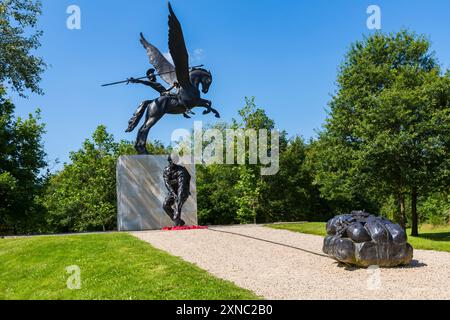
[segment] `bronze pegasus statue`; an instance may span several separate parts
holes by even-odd
[[[145,121],[138,131],[135,147],[138,154],[148,154],[146,147],[147,138],[150,130],[165,114],[182,114],[189,119],[189,114],[193,114],[192,109],[196,107],[202,107],[207,109],[202,114],[214,113],[216,117],[220,117],[218,111],[213,108],[211,101],[201,98],[201,92],[208,93],[212,80],[211,72],[198,67],[189,68],[189,57],[180,23],[172,9],[170,2],[169,5],[169,37],[168,41],[169,51],[173,61],[173,64],[154,46],[145,39],[142,33],[140,35],[140,41],[146,50],[151,64],[154,68],[148,70],[147,75],[148,81],[131,78],[127,81],[131,83],[140,83],[151,87],[160,93],[159,97],[153,100],[147,100],[141,103],[130,120],[126,132],[130,132],[134,130],[146,111]],[[155,70],[161,79],[171,86],[167,89],[156,80]]]

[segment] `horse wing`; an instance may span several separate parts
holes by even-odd
[[[140,41],[146,50],[150,61],[151,65],[153,65],[157,72],[164,81],[171,86],[177,81],[175,72],[175,68],[164,56],[158,49],[147,41],[144,37],[142,33],[140,33]]]
[[[169,13],[170,11],[169,20],[169,50],[174,62],[177,80],[181,87],[185,89],[189,89],[192,85],[190,81],[189,72],[189,58],[185,43],[181,25],[173,11],[170,2],[169,4]]]

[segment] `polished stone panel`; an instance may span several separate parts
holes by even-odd
[[[133,155],[131,156],[122,156],[118,159],[117,168],[117,183],[118,215],[117,219],[119,231],[135,231],[160,229],[166,226],[171,226],[174,224],[164,211],[162,207],[167,191],[163,179],[163,170],[168,165],[167,156],[153,155]],[[186,226],[197,225],[197,207],[195,166],[192,164],[188,165],[183,165],[189,172],[191,176],[191,195],[183,206],[182,219],[186,222]]]

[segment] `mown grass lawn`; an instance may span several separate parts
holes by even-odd
[[[10,239],[0,239],[0,299],[165,299],[259,299],[256,295],[229,282],[216,278],[205,271],[189,263],[154,248],[148,244],[128,234],[114,233],[68,236],[53,236]],[[81,289],[71,290],[67,288],[67,281],[71,274],[66,272],[66,266],[79,265],[81,273]]]
[[[419,237],[415,237],[409,236],[411,230],[407,230],[408,238],[408,242],[416,249],[433,250],[450,252],[450,226],[440,226],[422,225],[419,229]],[[269,228],[282,229],[303,233],[325,236],[326,234],[326,223],[322,222],[307,222],[309,223],[287,224],[268,225]]]

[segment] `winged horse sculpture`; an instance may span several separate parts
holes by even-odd
[[[126,132],[133,132],[146,111],[145,121],[138,131],[135,147],[138,154],[148,154],[146,147],[147,138],[150,130],[165,114],[181,114],[189,118],[188,114],[193,113],[191,110],[196,107],[201,107],[206,108],[202,114],[206,114],[213,112],[218,119],[220,116],[218,111],[211,107],[211,101],[201,98],[201,92],[207,93],[212,82],[212,76],[210,72],[202,68],[195,67],[189,69],[189,57],[180,23],[173,11],[169,2],[169,37],[168,42],[170,54],[173,60],[173,64],[167,60],[163,54],[154,46],[147,41],[141,32],[140,42],[146,50],[151,64],[155,69],[150,69],[147,73],[147,76],[150,81],[143,81],[131,78],[130,77],[129,82],[146,84],[160,92],[161,96],[153,100],[148,100],[141,103],[132,117],[129,121],[129,125]],[[156,82],[156,75],[152,73],[156,70],[161,79],[165,81],[171,88],[165,89],[162,85]],[[171,92],[174,88],[178,92]],[[200,93],[200,85],[203,87]]]

